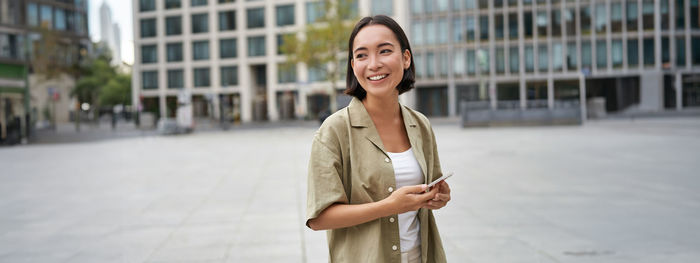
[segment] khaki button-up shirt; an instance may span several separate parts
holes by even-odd
[[[361,101],[354,97],[348,107],[344,108],[327,118],[314,136],[310,158],[308,180],[307,221],[315,218],[325,209],[334,203],[349,204],[361,204],[379,201],[388,197],[396,188],[395,177],[392,162],[385,150],[379,135],[369,115]],[[327,234],[331,262],[400,262],[400,241],[397,214],[354,226],[344,228],[329,230]],[[442,175],[434,134],[427,118],[422,114],[402,105],[401,110],[405,126],[412,149],[421,167],[425,182],[433,181]],[[418,213],[420,224],[420,231],[422,262],[446,262],[445,255],[432,211],[428,209],[420,209]]]

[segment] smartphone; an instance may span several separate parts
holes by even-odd
[[[449,172],[451,173],[445,174],[439,178],[427,185],[426,192],[429,192],[433,186],[434,186],[438,183],[452,176],[453,174],[453,172]]]

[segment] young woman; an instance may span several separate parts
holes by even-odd
[[[404,32],[394,20],[385,15],[362,18],[356,25],[349,40],[347,87],[345,93],[354,96],[348,107],[340,110],[326,119],[314,137],[309,166],[307,212],[306,225],[314,230],[328,230],[328,243],[331,262],[446,262],[445,256],[432,210],[444,207],[450,199],[450,188],[444,181],[428,191],[426,184],[442,176],[434,134],[427,118],[420,113],[400,104],[398,99],[399,95],[413,88],[415,70],[410,45]]]

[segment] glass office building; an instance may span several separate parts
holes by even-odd
[[[504,0],[496,1],[474,0],[411,0],[409,7],[410,35],[418,72],[415,106],[427,115],[438,116],[453,116],[459,114],[461,100],[494,109],[517,108],[525,109],[543,107],[556,108],[559,103],[570,101],[586,106],[586,101],[596,97],[605,98],[605,107],[608,112],[681,110],[685,107],[700,107],[700,14],[697,0]]]

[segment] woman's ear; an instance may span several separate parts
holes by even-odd
[[[411,64],[411,54],[409,50],[407,49],[403,52],[404,64],[404,68],[405,70],[409,69],[409,68]]]

